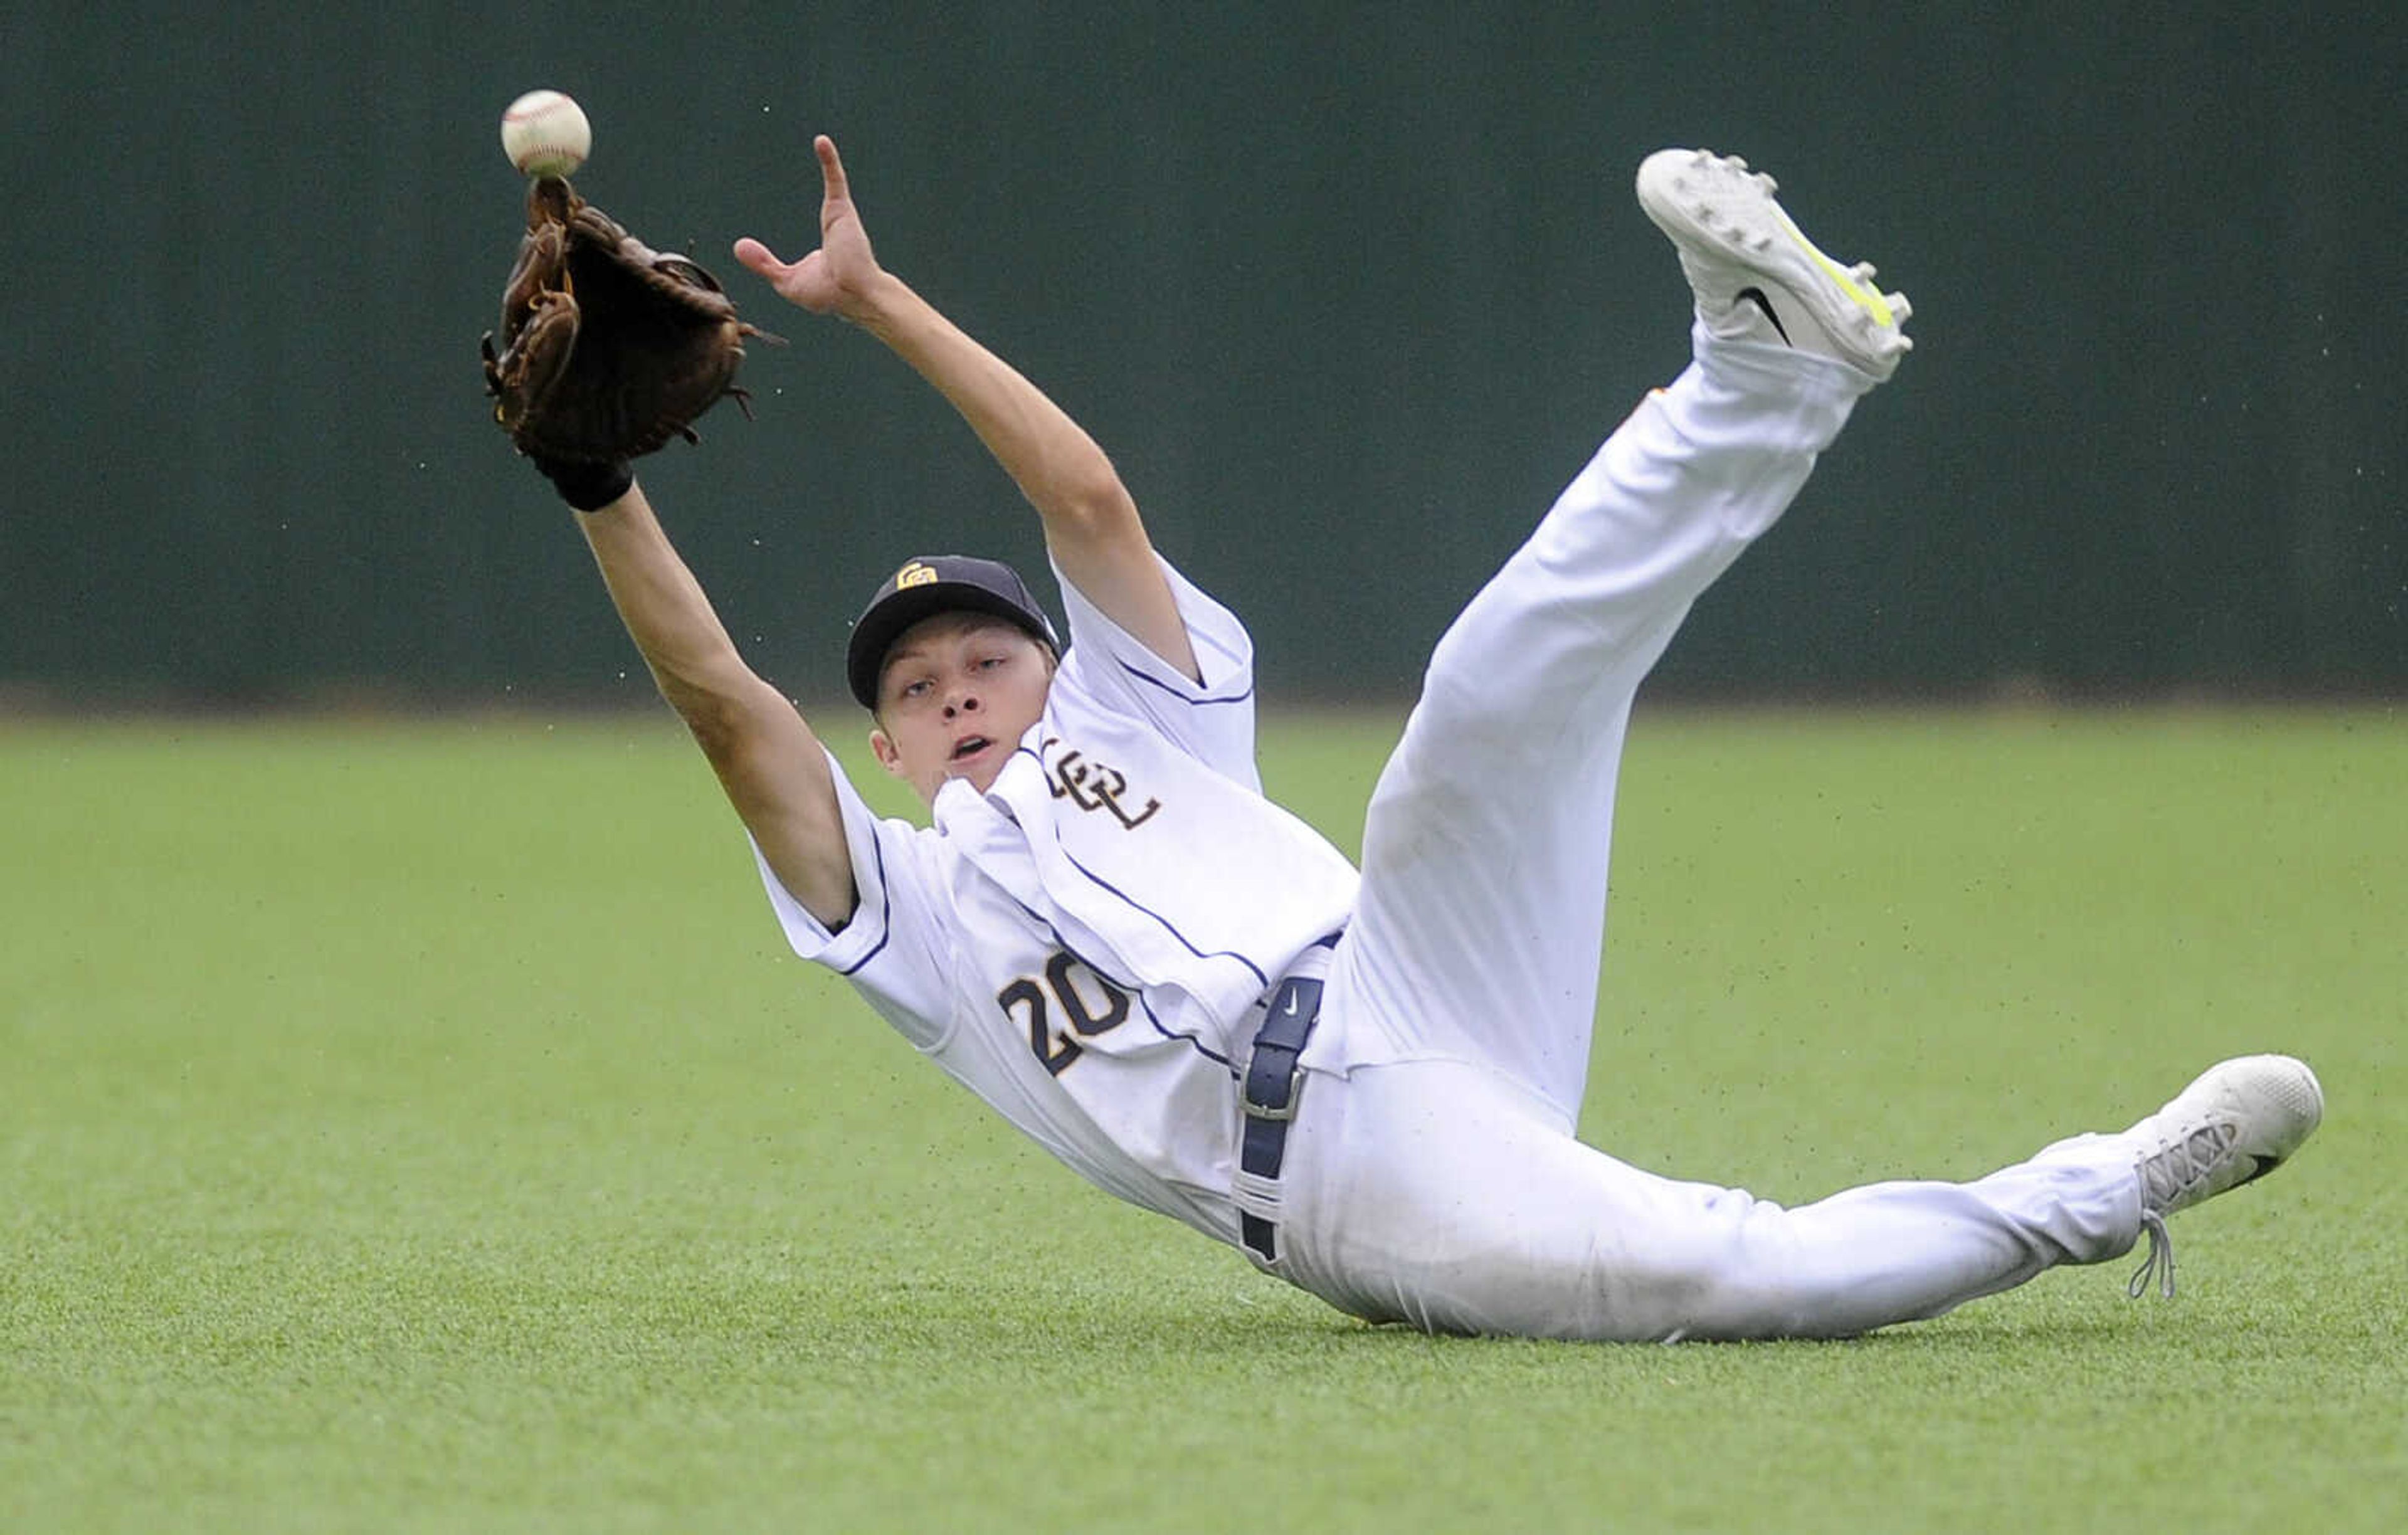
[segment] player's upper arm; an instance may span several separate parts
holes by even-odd
[[[745,681],[717,691],[706,707],[681,707],[680,712],[719,778],[727,797],[780,882],[812,916],[831,930],[843,926],[853,915],[858,898],[833,773],[820,743],[796,707],[764,681],[748,673]]]
[[[960,1018],[953,981],[960,967],[960,929],[951,918],[945,889],[947,847],[941,833],[875,816],[832,757],[827,759],[852,853],[857,904],[842,930],[833,930],[800,904],[757,846],[753,849],[772,911],[793,953],[851,983],[890,1024],[922,1051],[939,1048]]]
[[[1201,678],[1186,624],[1131,496],[1117,479],[1107,472],[1108,482],[1080,499],[1073,509],[1045,516],[1048,551],[1058,571],[1111,622],[1192,681]]]

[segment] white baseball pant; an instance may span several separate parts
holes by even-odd
[[[1842,363],[1767,346],[1717,340],[1697,326],[1694,364],[1619,428],[1436,647],[1422,696],[1369,805],[1359,911],[1332,959],[1321,1026],[1377,1045],[1348,1054],[1386,1062],[1309,1080],[1290,1134],[1278,1195],[1279,1273],[1351,1313],[1447,1331],[1614,1340],[1843,1336],[1941,1313],[2066,1262],[2101,1262],[2129,1250],[2140,1233],[2140,1197],[2128,1153],[2109,1137],[2081,1136],[1975,1183],[1887,1182],[1789,1210],[1742,1192],[1651,1175],[1575,1140],[1595,1016],[1616,774],[1634,694],[1698,597],[1786,508],[1870,380]]]

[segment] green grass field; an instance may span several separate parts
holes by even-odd
[[[1619,1347],[1435,1339],[1354,1323],[1176,1227],[1089,1191],[916,1059],[838,983],[786,955],[711,778],[666,715],[584,722],[0,726],[0,1527],[11,1530],[2397,1530],[2408,1507],[2408,1094],[2400,1089],[2408,901],[2408,713],[1642,714],[1625,779],[1605,999],[1584,1133],[1633,1161],[1795,1202],[1882,1175],[1973,1176],[2073,1128],[2118,1128],[2222,1054],[2281,1047],[2315,1062],[2331,1100],[2325,1132],[2279,1177],[2179,1220],[2180,1298],[2129,1302],[2123,1266],[2061,1272],[1937,1322],[1842,1344]],[[1395,719],[1268,726],[1271,787],[1349,845]]]

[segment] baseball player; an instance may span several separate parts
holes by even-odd
[[[1262,793],[1254,766],[1252,645],[1240,621],[1160,557],[1107,456],[1058,407],[879,265],[834,144],[819,137],[821,246],[792,264],[748,237],[734,254],[789,301],[874,335],[955,406],[1038,511],[1068,623],[1058,631],[1016,572],[982,558],[928,554],[899,563],[858,618],[845,660],[878,762],[930,807],[931,826],[874,817],[796,710],[744,663],[624,464],[554,478],[572,503],[624,624],[747,826],[770,901],[796,952],[833,968],[931,1060],[1094,1184],[1193,1227],[1354,1316],[1435,1330],[1616,1341],[1842,1336],[1938,1313],[2062,1264],[2106,1261],[2152,1238],[2132,1291],[2173,1278],[2164,1218],[2270,1170],[2320,1121],[2322,1091],[2304,1063],[2272,1054],[2224,1062],[2125,1132],[2074,1136],[1975,1183],[1882,1183],[1789,1210],[1734,1189],[1652,1175],[1575,1140],[1595,1012],[1616,773],[1634,693],[1698,596],[1789,504],[1861,396],[1889,378],[1907,351],[1907,302],[1815,250],[1743,162],[1684,150],[1653,154],[1637,172],[1639,204],[1672,242],[1695,295],[1692,365],[1620,424],[1437,646],[1419,701],[1369,806],[1360,869]]]

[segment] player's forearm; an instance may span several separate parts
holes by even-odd
[[[667,702],[691,724],[765,684],[746,666],[700,584],[669,542],[638,485],[609,506],[578,518],[617,611]]]
[[[1074,541],[1098,530],[1116,531],[1136,522],[1136,507],[1105,452],[1081,426],[1032,382],[967,334],[892,274],[881,273],[876,303],[858,322],[921,374],[956,409],[1038,511],[1054,544]]]
[[[794,705],[745,664],[698,582],[671,545],[638,487],[580,522],[616,607],[666,701],[677,710],[716,773],[731,804],[785,889],[822,923],[836,929],[851,918],[856,897],[835,780],[817,738]]]
[[[1050,555],[1065,580],[1115,624],[1191,680],[1202,680],[1185,623],[1134,501],[1101,448],[1073,420],[1031,382],[958,328],[893,275],[875,268],[850,289],[841,312],[883,341],[953,403],[1039,514]],[[833,163],[833,147],[822,140],[824,165]],[[867,250],[857,250],[855,262],[867,262]]]

